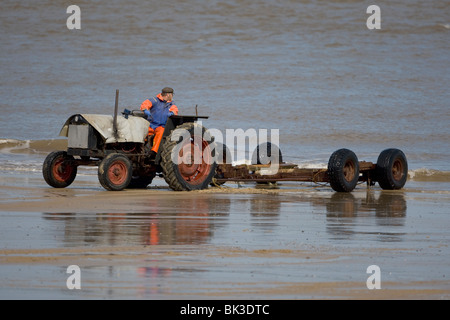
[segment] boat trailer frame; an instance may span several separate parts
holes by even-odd
[[[351,192],[359,182],[366,182],[368,188],[375,185],[377,181],[382,189],[390,190],[401,189],[406,182],[408,167],[406,157],[403,152],[397,149],[387,149],[382,152],[378,158],[377,162],[358,161],[356,155],[351,151],[347,149],[341,149],[336,151],[331,155],[327,168],[302,168],[295,164],[285,163],[280,163],[277,170],[272,173],[270,172],[271,164],[251,164],[233,165],[228,163],[218,164],[213,182],[216,186],[229,182],[249,182],[262,183],[288,181],[300,182],[329,183],[335,192]]]

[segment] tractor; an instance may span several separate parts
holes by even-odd
[[[149,156],[153,143],[153,136],[148,135],[149,124],[143,111],[125,109],[119,117],[118,112],[118,91],[116,91],[116,102],[114,116],[93,114],[75,114],[68,118],[59,134],[68,138],[68,146],[66,151],[53,151],[46,158],[43,165],[43,176],[48,185],[57,188],[64,188],[68,186],[74,181],[79,166],[98,166],[98,178],[100,183],[106,190],[119,191],[128,188],[146,188],[152,181],[156,175],[163,176],[171,189],[178,191],[200,190],[208,187],[211,183],[216,170],[214,139],[208,135],[208,130],[196,121],[200,119],[208,119],[204,116],[178,116],[174,115],[168,118],[158,152],[154,158]]]

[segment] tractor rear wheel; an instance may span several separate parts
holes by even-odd
[[[328,175],[330,184],[333,190],[337,192],[351,192],[355,188],[357,183],[359,179],[359,163],[357,157],[353,151],[346,149],[339,149],[332,154],[329,160],[328,165]]]
[[[76,176],[77,172],[77,167],[72,160],[74,160],[73,156],[67,155],[66,151],[54,151],[49,154],[46,158],[43,165],[43,175],[45,180],[47,184],[55,188],[64,188],[70,185],[74,180]]]
[[[101,185],[106,189],[112,191],[120,191],[126,188],[130,183],[132,176],[132,165],[130,160],[125,156],[117,153],[113,153],[106,156],[101,162],[98,168],[98,178]]]
[[[215,148],[214,142],[208,141],[206,138],[208,134],[206,129],[197,123],[186,123],[177,127],[166,139],[162,147],[161,156],[161,165],[165,180],[168,184],[170,188],[176,191],[184,191],[199,190],[207,188],[212,181],[217,165],[215,161],[213,153]]]

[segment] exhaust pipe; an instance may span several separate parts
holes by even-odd
[[[119,90],[117,89],[116,88],[115,106],[113,122],[113,133],[116,140],[118,140],[118,133],[117,120],[118,110],[118,106]]]

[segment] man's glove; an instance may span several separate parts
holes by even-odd
[[[170,117],[174,115],[174,113],[173,112],[169,112],[168,117]]]
[[[152,117],[150,111],[148,110],[144,110],[144,114],[147,116],[147,120],[151,122],[152,121]]]

